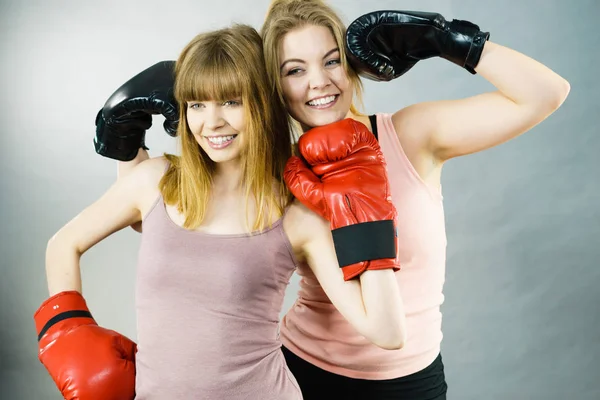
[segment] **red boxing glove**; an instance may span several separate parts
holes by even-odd
[[[129,400],[135,398],[135,362],[136,344],[126,337],[114,331],[99,327],[89,311],[82,295],[76,291],[68,291],[59,293],[45,301],[35,313],[34,318],[38,335],[39,347],[38,357],[49,373],[65,399],[70,400]]]
[[[352,119],[346,119],[332,124],[312,129],[301,136],[298,143],[300,152],[310,166],[306,165],[301,158],[294,156],[288,160],[284,174],[286,183],[293,195],[307,207],[330,222],[338,261],[343,271],[345,281],[353,279],[368,269],[390,269],[399,270],[399,262],[397,258],[397,237],[395,223],[397,212],[392,202],[384,158],[377,140],[364,124]]]

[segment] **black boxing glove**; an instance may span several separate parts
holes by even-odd
[[[489,38],[489,33],[480,31],[479,27],[471,22],[459,20],[446,21],[442,15],[436,13],[412,11],[375,11],[359,17],[349,25],[346,34],[346,45],[349,62],[362,77],[377,81],[388,81],[403,75],[421,60],[437,56],[448,60],[464,68],[473,74],[481,56],[485,43]]]
[[[130,161],[136,156],[140,148],[148,149],[145,145],[145,133],[152,125],[152,114],[162,114],[165,118],[164,129],[171,137],[176,135],[179,116],[178,107],[173,95],[175,61],[162,61],[152,66],[133,77],[114,92],[96,116],[96,134],[94,140],[95,149],[98,154],[110,158],[122,161]]]

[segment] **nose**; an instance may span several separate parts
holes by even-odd
[[[320,89],[326,87],[331,84],[331,81],[327,72],[327,71],[322,68],[315,68],[310,72],[309,84],[311,89]]]
[[[204,126],[209,129],[213,131],[225,125],[225,120],[223,116],[221,108],[217,105],[212,105],[207,107],[204,114],[205,118],[204,122]]]

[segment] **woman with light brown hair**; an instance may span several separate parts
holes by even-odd
[[[48,244],[47,274],[50,297],[35,315],[40,341],[40,358],[66,398],[109,399],[225,398],[230,399],[302,399],[300,391],[282,356],[277,335],[278,314],[287,282],[296,267],[282,232],[282,217],[291,200],[280,173],[290,153],[290,132],[280,105],[270,97],[263,62],[261,40],[255,29],[241,25],[198,35],[184,48],[177,62],[160,62],[121,87],[102,110],[96,122],[105,129],[118,121],[131,128],[120,101],[143,86],[145,76],[160,77],[175,84],[174,95],[180,105],[178,132],[181,154],[146,160],[120,179],[98,200],[63,227]],[[144,224],[137,267],[135,304],[137,324],[137,349],[127,355],[117,341],[107,339],[119,334],[97,327],[83,299],[79,265],[81,255],[113,233],[138,221]],[[122,143],[112,149],[123,152]],[[112,143],[102,143],[109,152]],[[134,101],[143,101],[136,95]]]

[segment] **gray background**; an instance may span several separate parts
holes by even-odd
[[[600,95],[597,74],[600,56],[597,22],[600,17],[600,2],[591,0],[417,1],[337,1],[331,1],[347,21],[374,9],[420,9],[440,12],[447,17],[471,20],[490,32],[492,40],[521,51],[544,63],[569,80],[573,89],[565,104],[555,114],[524,136],[489,151],[449,162],[443,176],[448,235],[448,252],[443,352],[449,386],[449,399],[600,399],[600,319],[598,311],[600,276],[600,217],[597,155],[600,145],[598,126]],[[45,248],[48,239],[67,221],[100,196],[115,179],[116,163],[95,154],[92,141],[96,111],[122,82],[160,59],[172,59],[196,33],[238,21],[260,26],[269,2],[263,1],[80,1],[0,1],[0,94],[1,201],[0,206],[1,253],[0,395],[2,399],[60,399],[60,395],[38,359],[32,314],[47,295],[44,266]],[[94,247],[82,259],[84,294],[99,323],[135,338],[134,279],[139,235],[127,228]],[[438,58],[420,63],[406,76],[392,83],[366,83],[366,112],[392,112],[413,102],[463,97],[492,89],[486,81]],[[153,156],[175,149],[175,141],[162,132],[162,120],[157,118],[146,140]],[[288,290],[284,311],[291,306],[298,286],[295,276]]]

